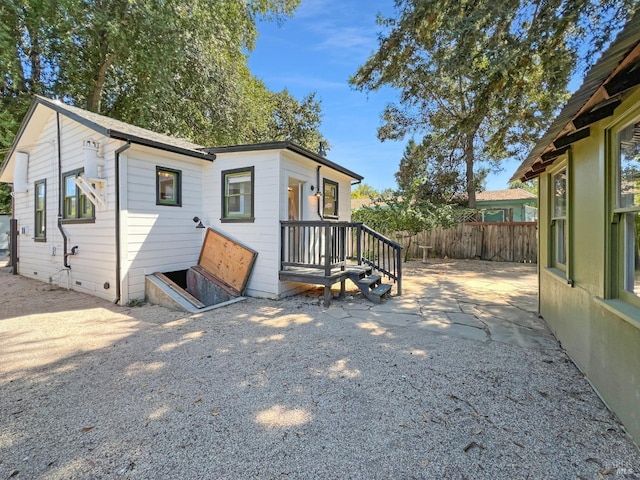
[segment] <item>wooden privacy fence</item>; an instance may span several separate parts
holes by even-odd
[[[447,229],[437,228],[430,232],[424,231],[411,238],[410,255],[414,257],[423,256],[418,246],[431,246],[430,255],[438,257],[459,258],[478,258],[483,260],[531,263],[537,263],[537,222],[531,222],[491,223],[487,222],[468,222]],[[409,238],[404,235],[401,243],[407,245]]]

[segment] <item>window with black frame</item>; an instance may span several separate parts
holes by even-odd
[[[157,194],[156,201],[156,205],[177,206],[181,206],[181,171],[157,166],[156,169],[156,190]]]
[[[323,183],[323,216],[330,218],[338,218],[338,199],[338,183],[324,178]]]
[[[254,167],[246,168],[227,170],[222,172],[222,211],[221,222],[254,222]]]
[[[34,241],[46,241],[46,180],[35,182],[34,189]]]
[[[63,174],[63,220],[68,221],[93,221],[95,218],[95,209],[93,204],[77,186],[74,180],[83,173],[85,169],[79,169],[73,171],[67,172]]]

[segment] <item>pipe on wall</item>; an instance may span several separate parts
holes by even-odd
[[[63,264],[66,269],[71,269],[71,266],[68,262],[68,237],[62,225],[64,194],[63,195],[64,189],[62,173],[61,154],[61,134],[60,113],[56,111],[57,142],[58,177],[58,195],[59,193],[57,225],[63,239]]]
[[[129,140],[127,143],[117,149],[114,154],[115,166],[115,241],[116,269],[115,273],[116,279],[116,298],[114,303],[117,304],[121,301],[121,249],[120,232],[121,228],[120,221],[120,155],[132,146]]]

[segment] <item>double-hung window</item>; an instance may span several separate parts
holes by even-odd
[[[46,180],[35,182],[34,189],[34,240],[43,242],[46,241]]]
[[[551,175],[551,207],[552,211],[551,220],[551,240],[550,244],[551,250],[551,266],[566,271],[568,238],[567,237],[567,169],[566,166]]]
[[[614,247],[615,256],[614,261],[617,273],[617,296],[640,307],[640,121],[636,121],[618,131],[616,137],[615,159],[615,198],[614,217],[617,221],[617,226],[614,225],[617,241]]]
[[[74,180],[76,178],[84,172],[84,169],[79,169],[63,174],[63,220],[92,221],[95,217],[95,210],[93,204],[77,186]]]
[[[254,167],[247,168],[228,170],[222,172],[222,215],[221,220],[224,222],[254,222]]]
[[[331,218],[338,218],[338,183],[324,178],[323,183],[323,216]]]

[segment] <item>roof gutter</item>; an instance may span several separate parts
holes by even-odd
[[[116,265],[115,269],[116,283],[116,295],[115,304],[119,304],[121,300],[121,241],[120,236],[121,228],[120,209],[121,211],[120,198],[120,155],[125,151],[131,147],[131,142],[128,142],[117,149],[114,154],[115,160],[115,196],[116,200],[115,211],[115,245]]]
[[[196,158],[213,162],[216,158],[216,155],[211,153],[201,152],[170,145],[164,143],[146,139],[121,132],[112,130],[107,130],[106,135],[107,137],[153,148],[172,153],[176,153]]]

